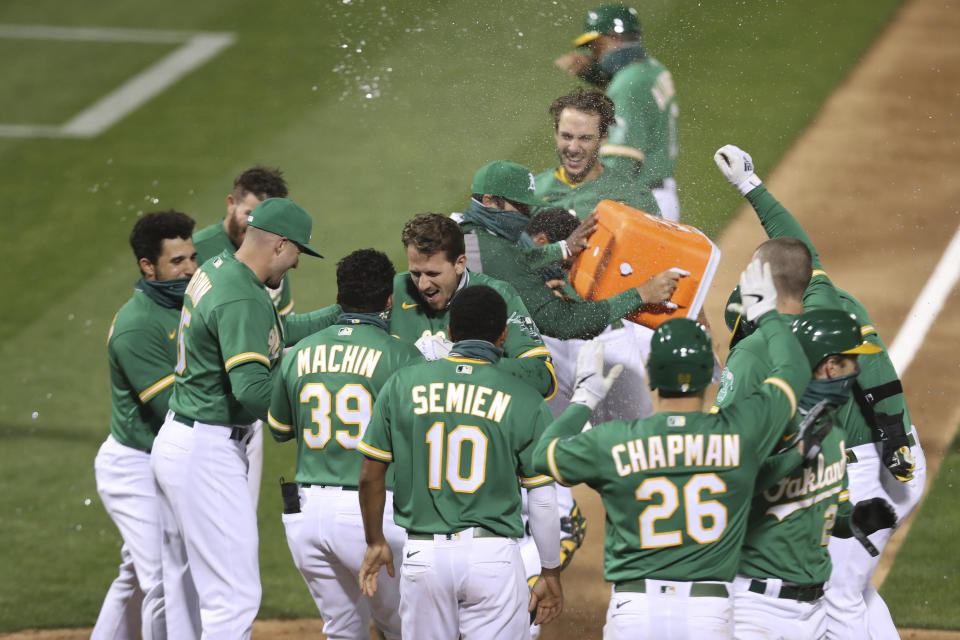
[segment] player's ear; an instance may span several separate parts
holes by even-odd
[[[226,196],[226,203],[228,214],[232,214],[234,209],[236,205],[236,202],[232,193],[231,193]]]
[[[502,348],[506,341],[508,333],[508,326],[505,325],[502,332],[495,342],[494,341],[495,346]]]
[[[388,297],[386,303],[385,310],[388,310],[392,309],[394,302],[394,295],[392,292]]]
[[[143,275],[149,280],[154,280],[156,276],[155,267],[147,258],[143,257],[138,260],[138,264]]]
[[[459,255],[454,263],[455,271],[458,276],[463,274],[467,264],[467,258],[465,254]]]

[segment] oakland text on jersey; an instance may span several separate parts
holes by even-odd
[[[382,351],[365,346],[336,344],[332,345],[321,344],[306,347],[297,352],[297,376],[301,377],[306,374],[325,373],[346,373],[371,378],[382,355]]]
[[[624,477],[630,474],[660,468],[680,466],[737,467],[740,463],[740,434],[671,434],[666,436],[660,435],[652,435],[645,438],[638,438],[614,445],[611,452],[618,475]]]
[[[826,464],[823,453],[818,454],[816,470],[809,466],[800,467],[799,474],[791,474],[782,478],[774,485],[762,493],[764,499],[771,503],[781,502],[783,499],[794,500],[808,496],[809,498],[785,504],[777,504],[767,509],[767,514],[772,515],[781,520],[797,509],[806,508],[817,502],[840,492],[846,466],[845,443],[840,441],[840,458],[832,464]]]
[[[420,415],[428,413],[460,413],[483,418],[500,423],[513,396],[499,390],[490,398],[493,390],[488,387],[465,383],[437,382],[426,385],[417,385],[412,388],[411,393],[415,414]]]

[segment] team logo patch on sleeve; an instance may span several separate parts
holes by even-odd
[[[508,324],[517,324],[536,341],[541,339],[539,331],[533,319],[528,316],[521,315],[514,311],[508,319]]]
[[[720,386],[717,393],[715,404],[721,403],[733,389],[734,379],[733,373],[729,369],[724,368],[720,375]]]

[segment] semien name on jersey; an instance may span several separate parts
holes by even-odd
[[[665,436],[656,435],[636,439],[614,445],[610,450],[618,475],[622,477],[635,473],[652,469],[682,466],[734,467],[739,466],[740,454],[740,434],[673,434]]]
[[[347,373],[371,378],[382,355],[382,351],[365,346],[336,344],[332,345],[320,344],[304,348],[297,352],[297,376],[301,377],[306,374],[325,373]]]
[[[460,413],[488,419],[495,422],[500,423],[513,396],[499,390],[494,394],[491,388],[465,383],[439,382],[413,387],[411,391],[415,414],[420,415],[428,413]]]

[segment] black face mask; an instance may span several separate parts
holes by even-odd
[[[808,411],[820,401],[826,399],[834,407],[839,407],[846,403],[851,396],[852,387],[859,373],[859,371],[846,376],[835,378],[812,379],[799,401],[800,408],[804,413]]]
[[[157,304],[164,307],[178,309],[182,307],[185,291],[191,278],[189,277],[184,277],[163,281],[147,280],[146,278],[142,278],[136,283],[135,288],[142,291],[153,301]]]

